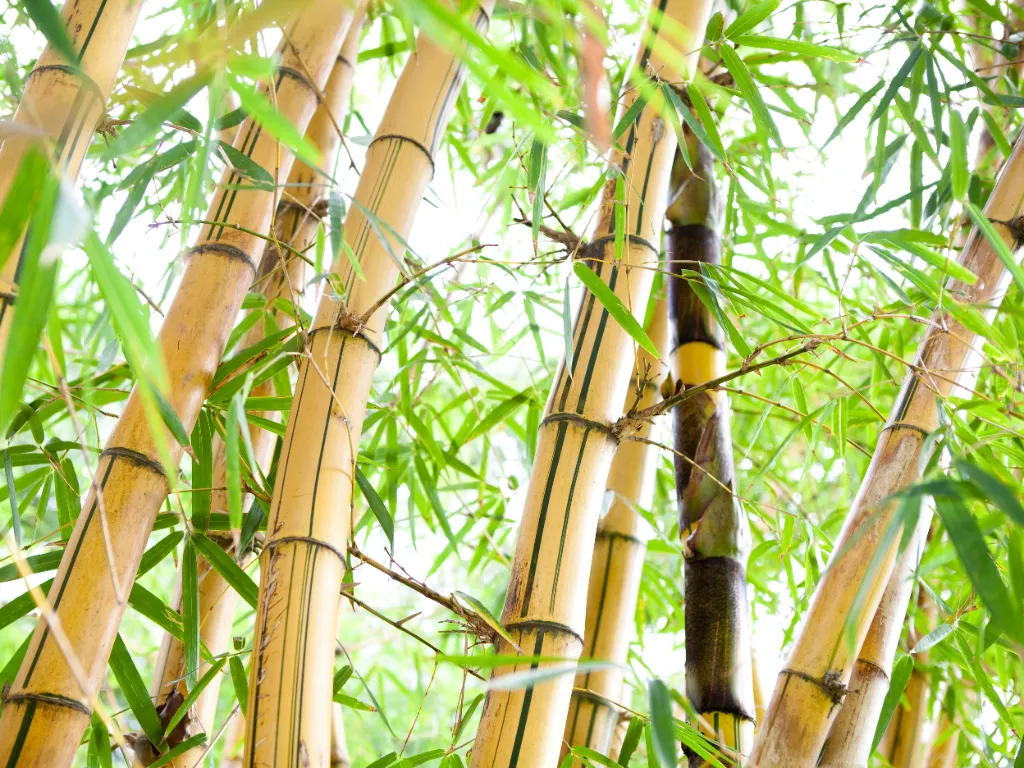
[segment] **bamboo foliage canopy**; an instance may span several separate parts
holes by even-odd
[[[1024,11],[1012,0],[867,4],[724,0],[702,16],[695,0],[477,3],[440,0],[196,0],[22,0],[0,8],[0,550],[0,759],[9,764],[340,764],[345,741],[351,766],[662,766],[732,760],[700,713],[717,710],[687,698],[687,638],[707,637],[684,566],[675,473],[689,464],[674,447],[673,416],[702,401],[729,402],[732,463],[729,489],[687,474],[692,493],[728,493],[750,526],[745,576],[755,701],[744,715],[757,765],[809,765],[823,752],[887,765],[912,722],[922,749],[898,764],[1013,766],[1024,734],[1024,375],[1024,181],[1020,145]],[[630,153],[651,122],[685,150],[691,184],[713,175],[721,258],[665,265],[663,208],[669,194],[667,170]],[[714,326],[714,365],[662,348],[670,281],[687,284],[695,315]],[[546,519],[527,612],[516,537],[529,541],[546,487],[554,500],[586,496],[586,511]],[[550,416],[582,418],[607,446],[547,473],[556,427]],[[372,365],[329,356],[315,331],[327,324],[372,349]],[[515,625],[521,613],[553,637],[614,626],[614,641],[537,644]],[[298,422],[301,373],[324,393],[318,414]],[[493,722],[498,700],[532,711],[529,727]],[[629,543],[629,568],[591,567],[593,548],[610,564],[614,539]],[[600,401],[558,403],[558,392],[585,390],[600,381]],[[847,696],[851,680],[871,679],[870,700]],[[588,354],[600,326],[615,355]],[[293,719],[286,731],[264,714],[280,709]],[[587,581],[622,572],[614,591]],[[275,632],[317,641],[276,646]],[[589,605],[622,615],[584,617]],[[684,43],[698,15],[704,34]]]

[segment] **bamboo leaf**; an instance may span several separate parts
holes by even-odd
[[[356,471],[356,479],[359,487],[370,508],[385,534],[392,549],[394,548],[394,520],[386,506],[369,481],[357,466]]]
[[[210,83],[213,74],[208,71],[203,71],[177,84],[145,109],[108,147],[103,156],[103,161],[108,161],[149,142],[163,124],[176,115],[190,100]]]
[[[257,182],[260,187],[266,189],[272,189],[274,182],[274,178],[272,174],[254,161],[249,156],[223,141],[218,140],[217,144],[227,157],[232,167]]]
[[[913,656],[903,655],[893,665],[889,689],[884,699],[873,739],[871,752],[875,751],[883,736],[893,713],[899,703],[914,668]]]
[[[232,83],[233,89],[238,96],[242,106],[251,118],[295,154],[299,158],[315,169],[322,161],[321,154],[315,145],[308,139],[269,101],[264,93],[255,91],[243,82],[233,79]]]
[[[170,735],[196,702],[201,694],[219,673],[228,661],[228,657],[223,657],[214,662],[194,687],[190,687],[188,694],[173,715],[164,729],[164,740]]]
[[[544,204],[547,158],[547,146],[538,138],[534,138],[531,150],[528,183],[528,189],[533,193],[532,227],[534,250],[536,250],[539,239],[541,225],[544,214]]]
[[[981,600],[1003,631],[1019,640],[1023,637],[1020,612],[1016,608],[992,558],[980,528],[962,500],[935,497],[936,510],[941,518],[961,562]]]
[[[584,674],[590,672],[613,668],[621,666],[612,662],[604,661],[591,661],[576,663],[571,662],[556,666],[545,666],[514,673],[499,675],[491,678],[486,685],[488,690],[507,690],[530,689],[540,684],[564,675]],[[525,661],[523,657],[518,657],[520,664]]]
[[[27,148],[22,158],[17,171],[0,209],[0,268],[6,263],[18,242],[25,233],[26,228],[35,210],[49,172],[48,158],[34,145]]]
[[[5,451],[4,456],[5,474],[8,493],[8,498],[11,508],[13,533],[16,544],[20,548],[22,545],[22,530],[21,519],[19,514],[17,493],[16,491],[10,451]]]
[[[619,768],[619,764],[613,761],[608,757],[595,750],[585,747],[578,746],[571,749],[573,755],[583,758],[587,761],[609,768]]]
[[[925,652],[938,644],[954,631],[954,627],[948,623],[943,623],[928,633],[916,643],[910,652],[912,655]]]
[[[377,711],[376,707],[372,706],[344,693],[337,692],[333,694],[333,701],[342,705],[358,711],[373,712]]]
[[[613,130],[613,139],[618,140],[640,116],[647,104],[647,99],[642,95],[638,95],[616,124]]]
[[[736,84],[751,110],[754,121],[758,128],[771,137],[779,148],[785,153],[785,148],[777,127],[766,105],[761,97],[759,89],[742,60],[731,45],[723,44],[719,48],[723,61],[735,80]]]
[[[730,39],[743,35],[755,28],[775,11],[779,4],[778,0],[762,0],[750,4],[745,11],[738,16],[725,30],[725,36]]]
[[[979,488],[982,498],[986,498],[997,506],[1019,526],[1024,527],[1024,507],[1014,490],[999,479],[965,458],[958,458],[952,463],[961,476],[967,478]]]
[[[213,428],[208,414],[205,410],[200,412],[193,431],[191,442],[193,448],[192,471],[192,526],[199,531],[206,531],[209,526],[211,507],[213,476]]]
[[[849,63],[857,61],[858,55],[835,47],[815,44],[799,40],[778,38],[754,35],[742,35],[740,36],[730,36],[736,44],[753,48],[774,50],[779,52],[792,53],[809,58],[817,58]]]
[[[86,768],[112,768],[112,757],[109,734],[106,726],[97,714],[93,713],[91,719],[90,733],[86,761]]]
[[[230,674],[236,697],[242,716],[246,716],[248,696],[248,677],[240,658],[236,656],[231,656],[229,663]]]
[[[630,721],[619,752],[617,763],[624,768],[628,768],[629,762],[638,747],[643,734],[644,726],[644,721],[639,717],[634,716]]]
[[[182,447],[190,447],[190,439],[184,427],[173,408],[160,391],[154,386],[150,386],[149,391],[155,402],[160,416],[164,424],[171,433],[174,438]]]
[[[1001,236],[997,233],[990,220],[971,201],[964,201],[964,206],[978,229],[995,251],[1013,277],[1019,289],[1024,290],[1024,270],[1017,262],[1013,253]]]
[[[49,0],[22,0],[22,4],[29,17],[51,46],[71,65],[77,69],[79,60],[62,17]]]
[[[651,714],[650,718],[651,734],[656,754],[662,766],[676,766],[678,761],[672,710],[672,700],[667,686],[659,678],[652,678],[648,684],[648,702]]]
[[[967,142],[966,129],[958,111],[952,107],[949,111],[950,155],[950,162],[951,182],[954,199],[961,200],[966,196],[968,187],[969,175],[967,164]]]
[[[242,524],[242,484],[239,439],[239,431],[238,410],[233,407],[228,407],[224,435],[227,495],[229,520],[231,531],[240,531]]]
[[[876,121],[886,110],[914,68],[917,60],[922,54],[924,50],[922,46],[915,45],[910,54],[889,84],[884,94],[876,106],[871,118],[871,122]]]
[[[201,533],[195,531],[189,539],[195,548],[238,594],[253,608],[257,608],[258,592],[258,587],[251,577],[225,552],[223,548]]]
[[[182,613],[184,629],[184,671],[187,689],[190,693],[197,685],[200,656],[200,630],[198,568],[197,557],[194,545],[191,538],[186,540],[182,557],[181,575]]]
[[[455,591],[455,595],[464,602],[482,618],[499,635],[509,643],[513,648],[518,647],[513,639],[497,618],[496,619],[483,603],[474,597],[462,591]]]
[[[109,664],[123,695],[140,726],[152,744],[160,744],[163,732],[163,728],[158,714],[148,694],[147,688],[133,660],[119,633],[116,638],[111,652]]]
[[[464,440],[463,444],[471,442],[478,437],[487,433],[516,411],[522,405],[531,399],[532,387],[522,391],[500,403],[487,413]]]
[[[574,265],[574,273],[616,321],[638,344],[657,358],[661,357],[656,346],[639,323],[618,297],[591,268],[582,262],[577,261]]]
[[[173,748],[162,754],[154,762],[149,765],[149,768],[160,768],[173,762],[176,758],[197,747],[205,743],[207,739],[205,732],[190,737]]]

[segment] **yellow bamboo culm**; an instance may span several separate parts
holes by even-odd
[[[786,668],[781,672],[750,761],[762,767],[814,765],[847,690],[855,662],[895,565],[899,537],[880,555],[879,567],[868,573],[895,510],[892,505],[880,510],[878,503],[917,480],[928,435],[938,427],[938,399],[948,397],[961,382],[974,382],[981,363],[976,334],[944,311],[931,321],[874,453],[869,469],[833,550],[834,554],[814,593]],[[1010,274],[993,248],[975,226],[958,261],[978,277],[974,286],[952,280],[943,299],[979,307],[987,319],[993,317],[1009,284]],[[1024,200],[1024,145],[1018,140],[983,211],[1001,237],[1015,253],[1024,230],[1018,217]],[[851,615],[856,597],[863,584],[867,584],[858,615]],[[844,634],[848,622],[853,622],[853,643]]]
[[[69,765],[86,726],[98,691],[106,675],[107,661],[135,574],[168,485],[138,388],[133,392],[102,453],[93,487],[86,499],[47,599],[75,656],[73,664],[64,656],[46,619],[40,619],[0,717],[0,761],[13,765]],[[265,240],[248,232],[268,232],[276,203],[277,192],[245,185],[239,174],[227,169],[205,219],[223,224],[204,225],[197,245],[191,249],[182,279],[161,329],[158,341],[171,382],[164,396],[187,431],[192,428],[215,373],[231,327],[262,258]],[[305,131],[352,20],[353,9],[335,0],[313,0],[288,27],[280,52],[281,68],[273,84],[277,109],[301,131]],[[287,179],[293,157],[249,117],[242,125],[233,145],[263,167]],[[181,460],[182,448],[166,433],[174,462]]]
[[[330,757],[332,676],[324,672],[333,668],[338,602],[345,564],[344,557],[352,525],[356,453],[374,372],[379,361],[389,304],[386,299],[399,277],[394,254],[402,255],[421,198],[434,173],[434,159],[464,79],[465,69],[454,52],[422,34],[399,79],[372,144],[343,228],[347,251],[335,255],[334,270],[343,289],[341,297],[328,288],[320,301],[303,358],[277,472],[266,543],[261,559],[261,581],[250,681],[245,766],[302,764],[325,765]],[[481,29],[487,26],[494,0],[487,0],[471,11],[471,22]],[[353,259],[359,263],[362,278],[350,264]]]
[[[582,657],[610,661],[621,666],[581,673],[576,676],[563,739],[563,753],[571,746],[584,746],[604,754],[609,754],[621,711],[618,705],[625,692],[621,665],[625,664],[634,631],[634,621],[646,547],[646,525],[635,509],[650,507],[659,452],[656,446],[640,441],[657,439],[655,423],[644,423],[636,436],[642,440],[628,440],[618,447],[609,471],[604,500],[610,507],[598,524],[589,581]],[[661,400],[660,386],[668,371],[664,363],[641,349],[638,353],[623,411],[646,409]],[[668,335],[667,304],[659,300],[646,333],[664,356]]]
[[[16,131],[4,137],[0,150],[0,209],[7,196],[26,151],[43,137],[50,143],[51,161],[65,179],[72,180],[76,178],[95,131],[105,113],[106,104],[121,66],[142,6],[142,0],[67,0],[61,14],[78,61],[71,62],[48,44],[26,79],[23,95],[12,121],[25,132]],[[0,274],[0,362],[4,356],[16,302],[18,271],[25,233],[21,232]]]
[[[822,768],[860,768],[868,765],[873,739],[884,699],[889,689],[891,671],[913,586],[913,580],[920,558],[931,519],[930,510],[921,514],[917,525],[889,581],[856,661],[846,697],[832,727],[821,761]]]
[[[940,716],[932,732],[929,744],[926,749],[926,758],[923,764],[928,768],[956,768],[958,764],[958,750],[961,727],[958,721],[959,717],[955,710],[955,700],[952,689],[948,689],[941,708]]]
[[[334,122],[340,120],[349,101],[362,26],[362,13],[357,13],[324,91],[324,100],[310,122],[306,135],[328,163],[337,153],[341,140]],[[313,212],[324,198],[323,177],[301,160],[295,160],[289,179],[289,199],[280,203],[275,221],[275,238],[302,253],[313,243],[319,219]],[[198,559],[200,595],[200,639],[215,658],[230,650],[231,633],[238,595],[201,555]],[[269,301],[296,291],[303,284],[305,262],[288,250],[272,248],[273,255],[264,259],[255,283],[257,288]],[[174,691],[186,696],[183,644],[166,633],[156,667],[152,695],[158,710]],[[195,705],[195,724],[190,724],[190,733],[212,732],[219,690],[219,678],[215,678],[204,690]],[[213,449],[214,465],[211,511],[227,513],[226,458],[223,442],[216,436]],[[276,439],[273,434],[252,423],[249,429],[254,456],[261,469],[268,470]],[[179,768],[191,768],[201,757],[206,748],[198,747],[175,758],[169,765]],[[264,336],[263,323],[257,323],[243,338],[241,349],[258,343]],[[250,397],[273,396],[273,382],[268,380],[253,388]],[[229,552],[233,551],[232,537],[207,534]],[[291,324],[293,317],[278,311],[278,325],[284,327]],[[180,607],[180,576],[179,591],[172,605]],[[208,666],[204,663],[198,672],[201,679]]]
[[[516,645],[498,641],[498,653],[578,659],[582,650],[589,577],[599,516],[610,465],[619,445],[611,424],[620,417],[635,353],[634,342],[590,292],[585,292],[574,322],[572,363],[563,361],[548,400],[526,498],[502,619]],[[601,194],[596,230],[584,256],[596,273],[635,314],[645,311],[657,263],[669,177],[678,142],[658,93],[650,99],[620,139],[626,152],[616,151],[610,161],[622,173],[627,231],[621,233],[622,259],[616,262],[615,201],[616,177],[611,178]],[[490,690],[486,698],[471,760],[472,768],[507,768],[557,765],[574,679],[564,674],[525,689]],[[711,8],[711,0],[670,0],[653,3],[619,107],[622,116],[641,95],[634,82],[657,80],[678,84],[693,70]],[[495,678],[549,665],[528,661],[496,669]]]

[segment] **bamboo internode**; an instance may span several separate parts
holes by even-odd
[[[572,363],[563,361],[550,394],[541,427],[502,618],[517,647],[499,640],[498,653],[578,659],[582,650],[587,590],[597,525],[608,472],[618,444],[610,425],[617,419],[630,382],[626,361],[634,359],[634,342],[588,290],[574,319]],[[623,244],[621,261],[616,261],[615,207],[616,178],[611,178],[602,191],[596,230],[585,256],[596,273],[627,307],[640,314],[646,308],[658,257],[670,172],[678,143],[659,98],[651,99],[620,139],[626,151],[613,154],[612,163],[624,178],[626,232],[619,233]],[[556,765],[573,685],[572,675],[564,674],[525,689],[488,692],[472,756],[472,768]],[[632,66],[635,80],[681,82],[694,65],[712,5],[702,0],[662,0],[653,5]],[[552,665],[530,660],[494,670],[495,677]],[[640,89],[628,85],[619,103],[620,116],[640,97]]]
[[[646,421],[637,433],[637,439],[620,444],[611,463],[605,494],[610,506],[598,524],[589,581],[582,657],[613,662],[619,666],[582,673],[576,675],[563,741],[569,746],[584,746],[607,755],[622,713],[617,705],[624,696],[623,670],[634,631],[634,621],[646,547],[646,525],[635,509],[650,507],[659,452],[657,447],[642,440],[657,440],[657,424]],[[624,412],[651,407],[661,399],[660,387],[668,371],[664,363],[641,348],[637,353],[630,388],[624,404]],[[659,300],[646,332],[664,357],[668,336],[667,303]]]
[[[72,180],[76,178],[96,128],[105,114],[106,104],[121,66],[142,6],[142,0],[67,0],[61,14],[73,49],[78,53],[77,61],[70,62],[58,51],[48,44],[27,78],[23,95],[13,119],[15,124],[28,130],[7,135],[0,146],[0,201],[5,201],[26,151],[42,137],[48,141],[51,160],[65,179]],[[14,313],[21,252],[25,235],[22,231],[0,273],[0,361],[4,355]]]
[[[309,337],[308,353],[303,359],[277,473],[266,546],[261,557],[261,580],[251,677],[245,765],[326,764],[330,755],[332,678],[322,671],[333,666],[338,602],[345,567],[344,556],[352,525],[356,453],[374,372],[378,365],[389,301],[384,300],[398,280],[398,266],[422,196],[434,172],[434,160],[466,74],[457,54],[421,33],[414,56],[406,63],[371,146],[343,229],[349,253],[338,253],[333,267],[344,290],[340,297],[328,288],[320,302]],[[494,0],[488,0],[473,10],[471,20],[480,30],[487,26]],[[352,267],[350,259],[358,262],[362,276]]]
[[[746,567],[751,541],[748,519],[734,494],[735,477],[728,400],[722,391],[701,392],[683,401],[674,412],[675,479],[684,562],[687,696],[701,718],[700,728],[727,750],[744,756],[752,745],[755,713],[750,640],[750,610],[747,596]],[[720,264],[722,206],[710,150],[688,133],[687,145],[692,171],[679,155],[672,176],[673,197],[668,212],[669,302],[673,341],[671,360],[675,392],[716,379],[725,372],[725,334],[689,282],[703,283],[702,270]],[[705,764],[701,756],[690,754],[690,764],[696,768]]]
[[[899,536],[882,552],[878,552],[895,511],[892,503],[879,510],[880,502],[915,481],[931,446],[926,438],[938,427],[938,401],[975,379],[982,363],[975,333],[941,310],[932,320],[875,451],[867,473],[835,546],[833,557],[815,591],[787,667],[781,672],[751,759],[756,766],[811,765],[816,761],[848,686],[858,654],[895,565]],[[991,319],[1009,286],[1010,273],[983,234],[975,226],[958,261],[977,276],[974,286],[951,280],[944,299],[972,305]],[[1018,140],[983,211],[1010,249],[1016,253],[1022,232],[1018,219],[1024,199],[1024,148]],[[856,598],[863,588],[863,596],[856,615],[852,615]],[[846,634],[848,621],[853,630],[851,643]],[[878,567],[871,569],[877,552]]]
[[[71,762],[100,687],[127,596],[168,484],[137,387],[130,397],[101,457],[95,480],[66,549],[48,598],[76,659],[70,663],[55,640],[48,620],[40,618],[0,719],[0,760],[29,765],[65,765]],[[227,169],[205,220],[218,223],[204,225],[197,245],[191,249],[182,280],[161,329],[159,343],[171,384],[165,398],[187,430],[194,425],[241,303],[259,267],[265,240],[249,233],[268,232],[278,195],[272,190],[245,186],[239,173]],[[281,67],[272,85],[278,110],[303,132],[312,116],[351,21],[354,10],[334,0],[314,0],[288,28],[281,52]],[[263,167],[287,178],[293,157],[250,117],[241,125],[234,146]],[[182,448],[166,433],[174,462],[181,460]]]

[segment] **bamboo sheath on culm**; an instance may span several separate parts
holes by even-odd
[[[327,287],[317,310],[302,363],[277,473],[265,547],[261,557],[261,582],[250,680],[245,765],[324,765],[328,761],[331,733],[332,676],[323,672],[333,668],[338,602],[345,567],[344,552],[350,537],[356,453],[374,372],[379,362],[389,302],[381,300],[394,288],[399,274],[395,258],[401,258],[418,207],[434,171],[434,160],[464,80],[465,68],[455,53],[422,34],[399,79],[371,145],[343,230],[349,253],[336,253],[333,268],[344,291],[340,297]],[[493,0],[473,8],[470,22],[482,30],[488,24]],[[362,277],[352,268],[350,258],[359,261]]]
[[[634,342],[591,293],[585,291],[574,321],[571,363],[563,360],[547,403],[526,498],[502,619],[517,646],[499,640],[498,653],[577,659],[582,652],[589,576],[598,521],[610,466],[618,445],[611,424],[620,416],[635,355]],[[594,237],[584,253],[592,269],[636,315],[646,309],[660,248],[669,177],[678,142],[660,98],[652,98],[620,139],[625,151],[616,151],[610,160],[623,180],[626,231],[618,233],[623,244],[620,262],[616,260],[614,176],[603,189]],[[525,689],[489,691],[471,757],[472,768],[502,768],[557,765],[574,678],[563,674]],[[632,67],[633,79],[679,84],[693,68],[711,9],[711,0],[656,0],[652,5]],[[618,107],[622,116],[639,97],[640,90],[628,79]],[[530,660],[494,670],[496,677],[549,665]]]
[[[0,761],[28,765],[65,765],[71,763],[106,671],[106,664],[140,559],[168,485],[137,388],[130,396],[100,458],[95,480],[68,544],[48,598],[76,660],[67,661],[46,618],[40,618],[0,719]],[[264,188],[245,186],[242,176],[228,169],[204,220],[221,223],[203,225],[197,245],[190,250],[182,279],[160,331],[159,344],[171,382],[165,398],[188,431],[193,426],[218,365],[232,325],[261,261],[265,240],[228,224],[253,232],[268,232],[278,193]],[[278,110],[303,132],[311,118],[353,16],[353,9],[335,0],[313,0],[288,27],[281,50],[281,67],[272,84]],[[234,146],[260,165],[287,179],[292,156],[250,118],[241,125]],[[182,449],[167,432],[174,461],[180,460]]]
[[[598,523],[589,580],[582,657],[613,662],[621,666],[581,673],[576,676],[565,729],[563,751],[569,746],[585,746],[604,754],[609,752],[621,712],[616,703],[622,701],[624,693],[623,670],[634,631],[634,621],[646,547],[646,524],[635,509],[650,507],[659,452],[657,447],[641,440],[656,439],[657,424],[647,421],[635,435],[639,440],[628,440],[619,445],[609,471],[605,494],[608,510]],[[624,412],[651,407],[661,399],[660,387],[668,371],[664,363],[640,348],[624,405]],[[657,304],[646,332],[664,357],[668,336],[667,303],[662,299]]]
[[[324,101],[317,110],[306,132],[306,137],[319,151],[328,167],[338,151],[341,141],[334,121],[340,122],[349,101],[362,26],[362,14],[358,14],[352,24],[327,84],[323,90]],[[319,218],[313,213],[325,199],[327,190],[322,176],[304,162],[295,159],[286,191],[287,199],[279,203],[274,222],[275,238],[303,253],[314,241]],[[230,649],[231,632],[238,595],[201,555],[198,562],[200,597],[200,640],[215,658]],[[255,287],[271,302],[279,296],[293,299],[303,284],[305,262],[289,251],[272,247],[261,264]],[[183,643],[166,633],[158,660],[151,694],[159,710],[176,690],[183,698],[186,693]],[[194,707],[194,722],[189,723],[189,733],[212,732],[220,681],[218,676],[206,686]],[[214,437],[214,466],[211,508],[213,512],[227,513],[226,478],[226,458],[223,441]],[[250,428],[250,439],[257,464],[267,472],[275,444],[274,434],[254,424]],[[169,765],[190,768],[203,756],[204,748],[200,747],[184,753],[172,761]],[[258,322],[244,337],[239,348],[247,348],[264,339],[264,324]],[[253,388],[250,397],[273,396],[273,382],[269,380]],[[229,552],[233,552],[232,537],[207,534]],[[294,319],[285,312],[277,312],[277,325],[285,328]],[[180,579],[179,590],[173,605],[180,606]],[[204,663],[199,672],[200,679],[208,667]],[[244,553],[240,562],[244,567],[247,558]]]
[[[68,180],[76,178],[94,132],[105,112],[105,107],[123,60],[142,6],[142,0],[67,0],[61,15],[78,60],[70,62],[49,44],[26,79],[24,92],[12,122],[28,131],[8,134],[0,146],[0,201],[5,201],[26,151],[44,135],[52,144],[47,150],[57,171]],[[0,362],[4,355],[13,317],[19,274],[20,257],[25,235],[22,231],[0,273]]]
[[[879,510],[878,503],[917,480],[924,453],[932,448],[927,438],[938,426],[938,400],[946,397],[959,385],[976,380],[981,363],[977,335],[943,311],[931,321],[874,453],[869,469],[833,550],[835,554],[816,589],[786,668],[781,672],[750,760],[757,766],[814,765],[846,692],[856,658],[895,565],[899,537],[884,551],[878,551],[895,510],[891,504]],[[974,228],[958,261],[978,277],[973,286],[951,280],[944,300],[971,304],[992,318],[1009,284],[1010,274],[983,234]],[[1024,145],[1018,140],[985,207],[985,214],[1012,251],[1017,251],[1022,232],[1018,218],[1024,199]],[[858,614],[851,616],[856,596],[870,576]],[[847,641],[845,629],[849,620],[854,628],[853,643]],[[880,565],[871,572],[876,553],[880,555]]]
[[[734,494],[735,477],[728,398],[723,391],[707,391],[684,400],[674,411],[674,461],[680,532],[684,557],[686,664],[687,697],[701,718],[700,728],[724,748],[742,756],[752,748],[755,712],[751,662],[750,613],[745,572],[751,540],[747,516]],[[669,305],[673,340],[671,358],[674,392],[700,385],[725,374],[725,335],[690,283],[703,283],[703,272],[720,264],[722,208],[711,152],[688,131],[687,145],[692,171],[679,154],[675,162],[668,213]],[[688,759],[694,768],[706,763],[693,752]]]

